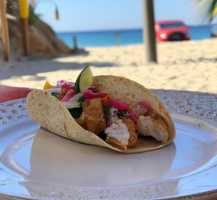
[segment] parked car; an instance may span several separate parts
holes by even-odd
[[[213,25],[212,24],[211,33],[211,37],[217,37],[217,24]]]
[[[155,24],[155,28],[157,40],[161,42],[166,41],[178,41],[189,40],[191,39],[188,32],[189,28],[188,27],[183,21],[179,20],[165,20],[163,21],[157,21]]]

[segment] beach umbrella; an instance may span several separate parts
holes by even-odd
[[[1,32],[2,38],[1,36],[3,47],[4,60],[8,61],[9,60],[10,50],[10,43],[9,38],[8,23],[6,13],[6,0],[0,0],[0,22]]]
[[[19,0],[19,4],[20,18],[22,29],[23,42],[23,46],[24,56],[28,56],[29,54],[29,18],[28,20],[29,16],[29,4],[28,0]]]
[[[143,0],[144,14],[144,42],[145,48],[146,60],[148,63],[157,62],[157,53],[156,42],[155,29],[155,25],[154,8],[154,4],[153,0]]]

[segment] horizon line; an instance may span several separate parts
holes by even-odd
[[[128,28],[112,29],[97,29],[93,30],[95,29],[87,30],[54,30],[55,32],[60,33],[69,33],[67,32],[74,33],[79,33],[88,32],[86,33],[91,32],[109,32],[109,31],[113,32],[111,31],[116,32],[121,31],[136,30],[140,30],[144,29],[140,27],[136,27],[134,28]],[[191,25],[186,24],[188,25],[186,26],[195,27],[204,26],[208,26],[217,25],[217,23],[215,24],[205,24]]]

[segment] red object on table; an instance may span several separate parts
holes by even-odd
[[[0,103],[11,100],[22,98],[26,97],[27,95],[31,90],[32,89],[26,88],[15,87],[5,86],[0,86]]]

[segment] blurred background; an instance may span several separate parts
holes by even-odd
[[[142,32],[143,26],[143,0],[120,0],[115,2],[106,0],[92,0],[91,3],[86,0],[75,1],[75,0],[70,1],[64,0],[59,1],[45,0],[36,1],[34,8],[36,13],[56,31],[58,37],[71,47],[73,46],[73,35],[77,37],[77,44],[81,47],[90,47],[111,46],[118,45],[139,44],[143,42],[143,36]],[[197,0],[177,0],[173,1],[167,0],[154,0],[155,14],[156,21],[163,20],[182,20],[185,24],[189,26],[189,33],[192,40],[199,40],[211,37],[213,25],[217,22],[215,19],[211,20],[209,16],[212,2],[208,0],[203,1]],[[53,14],[58,11],[59,12],[58,17]]]
[[[49,80],[55,82],[63,78],[72,81],[83,67],[88,64],[93,68],[94,74],[109,74],[125,76],[144,84],[147,88],[181,90],[208,92],[217,92],[216,82],[217,68],[217,0],[133,0],[120,0],[116,1],[104,0],[21,0],[1,0],[0,5],[1,32],[0,53],[1,57],[0,64],[0,84],[41,88],[44,81]],[[153,9],[149,5],[153,1]]]

